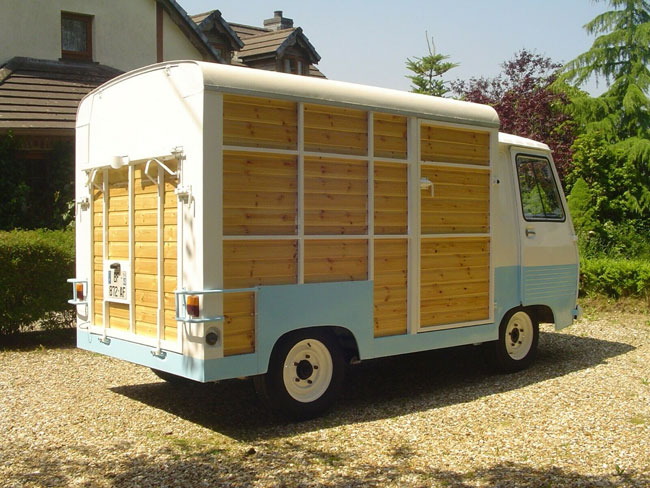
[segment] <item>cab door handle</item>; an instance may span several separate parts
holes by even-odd
[[[532,237],[536,235],[536,231],[532,228],[527,228],[526,227],[525,232],[526,237]]]

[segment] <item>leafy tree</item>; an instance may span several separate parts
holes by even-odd
[[[3,176],[0,180],[0,193],[3,197],[0,201],[0,230],[8,230],[16,228],[30,229],[41,228],[61,229],[71,225],[74,218],[74,208],[71,203],[74,198],[74,144],[62,142],[55,145],[43,161],[20,158],[20,142],[12,133],[4,135],[0,135],[0,171]]]
[[[542,55],[524,49],[515,53],[513,59],[502,63],[503,72],[494,78],[472,78],[468,81],[457,80],[452,83],[452,89],[462,99],[473,102],[491,105],[499,115],[502,131],[547,143],[553,151],[555,163],[562,178],[570,167],[571,155],[571,146],[574,140],[574,125],[571,117],[565,109],[570,100],[566,89],[559,90],[551,87],[557,79],[557,74],[561,65]]]
[[[635,255],[645,246],[643,253],[650,253],[650,221],[650,99],[648,95],[650,87],[650,3],[646,0],[606,0],[613,9],[597,16],[585,26],[586,31],[597,36],[591,49],[567,64],[559,82],[574,82],[578,87],[592,77],[605,78],[608,88],[600,97],[592,98],[577,90],[573,95],[571,110],[583,133],[574,144],[574,166],[567,179],[570,187],[583,179],[589,187],[589,208],[595,210],[595,221],[600,222],[595,231],[606,246]],[[579,222],[585,217],[578,209],[574,219]]]
[[[24,166],[19,164],[16,159],[17,145],[16,139],[12,133],[4,135],[0,135],[0,171],[3,176],[0,180],[0,194],[2,197],[0,200],[0,230],[11,229],[23,225],[22,217],[28,204],[29,188],[25,181],[25,173]]]
[[[427,32],[427,44],[429,55],[423,57],[407,58],[406,66],[408,70],[415,74],[406,76],[412,81],[412,92],[442,97],[450,91],[442,77],[446,72],[460,65],[459,64],[446,61],[450,56],[435,52],[435,46],[432,38],[430,42]]]

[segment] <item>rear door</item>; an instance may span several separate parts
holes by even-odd
[[[117,169],[100,169],[94,178],[92,205],[93,268],[91,290],[92,324],[110,336],[124,337],[146,343],[158,340],[170,343],[178,341],[178,331],[174,310],[174,291],[177,286],[177,199],[174,193],[177,182],[176,177],[163,170],[159,164],[142,162]],[[164,163],[170,172],[176,172],[177,160],[169,160]]]

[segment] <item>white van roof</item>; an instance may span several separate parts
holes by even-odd
[[[362,109],[373,109],[386,112],[407,115],[429,116],[436,120],[459,123],[498,129],[499,121],[496,111],[489,106],[395,90],[283,73],[205,62],[185,60],[162,63],[141,68],[122,75],[99,87],[96,92],[107,88],[111,85],[145,72],[190,64],[198,66],[203,76],[203,84],[206,90],[214,89],[227,92],[256,96],[289,98],[298,101],[332,104]]]
[[[547,151],[551,151],[548,145],[534,140],[510,134],[503,133],[499,132],[499,143],[504,145],[525,147],[526,148],[542,150]]]

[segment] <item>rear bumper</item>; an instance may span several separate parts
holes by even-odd
[[[77,347],[86,350],[105,355],[201,382],[207,382],[259,374],[257,354],[247,354],[215,359],[204,359],[185,356],[176,352],[166,351],[162,354],[157,353],[156,349],[151,346],[109,336],[108,340],[102,341],[102,335],[77,328]]]

